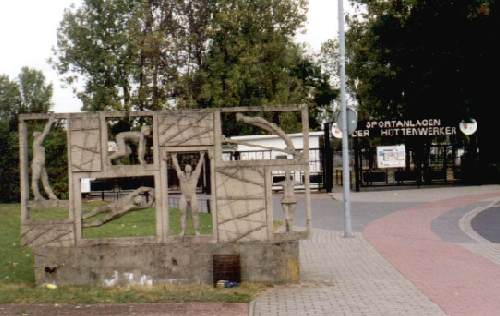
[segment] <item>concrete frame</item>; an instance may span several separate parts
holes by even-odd
[[[23,236],[36,228],[48,236],[37,242],[29,239],[22,242],[27,245],[42,249],[68,247],[90,247],[102,244],[133,247],[143,244],[156,244],[161,245],[185,243],[193,244],[204,243],[223,245],[237,243],[277,243],[286,241],[293,242],[308,238],[311,227],[311,210],[309,180],[309,141],[308,110],[306,106],[289,106],[285,107],[245,107],[181,111],[135,112],[98,112],[35,114],[20,114],[19,119],[21,187],[21,221]],[[81,202],[81,178],[135,177],[136,176],[153,176],[155,185],[156,236],[96,239],[82,239]],[[47,120],[50,115],[67,120],[68,171],[69,185],[68,219],[56,221],[34,221],[29,218],[30,193],[27,125],[30,121]],[[303,151],[296,159],[280,160],[253,160],[223,161],[222,156],[222,138],[221,113],[230,112],[291,112],[301,112],[303,143]],[[190,236],[177,236],[169,235],[169,222],[167,159],[169,152],[199,152],[205,150],[210,160],[211,192],[211,205],[213,212],[213,231],[212,235]],[[153,163],[144,165],[111,165],[107,163],[108,119],[126,117],[152,117]],[[282,233],[273,232],[272,185],[272,170],[293,171],[303,171],[305,176],[306,226],[305,230]],[[226,192],[231,185],[225,184],[225,180],[243,185],[254,182],[252,173],[257,175],[261,172],[256,181],[262,178],[263,182],[258,189],[254,184],[255,190],[263,190],[262,196],[253,202],[244,196],[234,202],[231,193]],[[246,206],[247,213],[235,214],[230,205],[225,212],[221,197],[226,196],[227,204],[238,203]],[[235,170],[239,174],[247,174],[251,179],[228,178],[226,174],[227,170]],[[261,226],[252,227],[254,220],[245,222],[246,218],[256,215],[262,222]],[[63,227],[67,233],[63,238],[59,238],[51,232]],[[221,235],[222,222],[236,229]],[[86,154],[90,154],[91,167],[85,167],[84,158]],[[178,132],[168,137],[164,137],[172,127]],[[164,126],[171,118],[178,121]],[[92,145],[86,145],[87,138],[94,141]],[[183,139],[188,139],[188,145],[184,145]],[[252,205],[257,205],[257,211],[252,209]]]

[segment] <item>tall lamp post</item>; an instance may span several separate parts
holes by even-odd
[[[340,86],[341,108],[342,113],[341,117],[342,121],[342,134],[343,180],[343,193],[344,215],[344,237],[353,237],[351,218],[350,184],[349,160],[348,143],[347,111],[346,96],[346,89],[345,54],[345,18],[344,13],[343,0],[338,0],[338,16],[339,38],[340,68]]]

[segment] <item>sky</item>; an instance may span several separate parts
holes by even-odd
[[[64,10],[72,4],[79,5],[81,0],[0,0],[0,39],[2,44],[0,48],[0,74],[8,74],[12,81],[19,74],[21,67],[27,66],[43,71],[48,81],[54,85],[53,108],[55,112],[76,112],[80,110],[81,103],[74,95],[70,88],[64,87],[57,74],[47,62],[48,58],[52,56],[52,49],[56,44],[57,27],[62,18]],[[318,52],[322,42],[330,38],[337,37],[337,1],[331,0],[309,0],[308,20],[305,27],[304,33],[297,36],[297,41],[306,43],[312,52]],[[344,1],[344,6],[347,7],[347,1]]]

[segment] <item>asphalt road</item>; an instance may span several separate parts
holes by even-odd
[[[500,242],[500,206],[494,206],[488,208],[481,212],[471,221],[471,225],[474,230],[484,238],[491,242],[498,243]]]

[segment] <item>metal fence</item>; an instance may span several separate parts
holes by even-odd
[[[284,155],[283,153],[271,150],[255,150],[251,151],[231,151],[223,152],[223,160],[251,160],[274,159],[290,159],[292,155]],[[323,188],[323,184],[322,151],[320,148],[310,148],[309,153],[310,187],[313,189],[319,190]],[[283,186],[278,183],[284,180],[284,171],[273,171],[272,175],[273,181],[273,190],[280,190]],[[304,182],[304,172],[298,171],[292,173],[293,180],[297,182],[296,188],[298,189],[303,188]]]
[[[356,180],[359,186],[410,185],[445,183],[454,183],[459,182],[463,179],[462,170],[462,161],[463,149],[459,147],[451,145],[430,145],[423,152],[422,157],[417,157],[416,151],[412,148],[406,148],[406,168],[400,168],[382,169],[377,167],[376,147],[359,148],[357,153],[358,157],[358,165],[354,164],[356,175]]]

